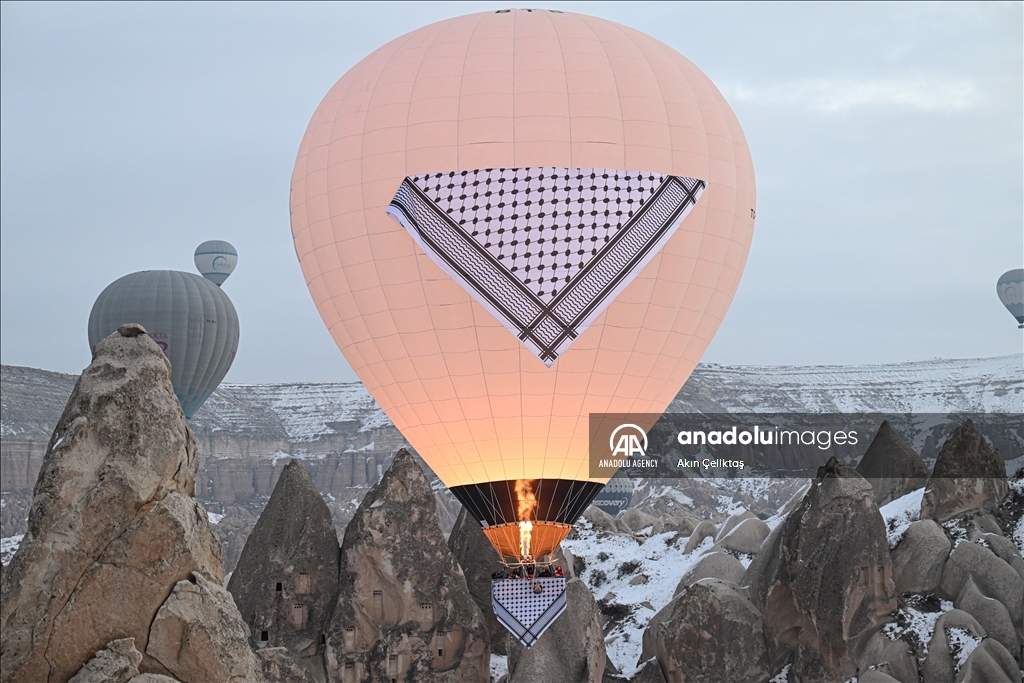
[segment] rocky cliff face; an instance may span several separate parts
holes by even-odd
[[[366,496],[347,529],[342,547],[338,599],[326,636],[326,662],[330,680],[452,682],[488,681],[490,651],[486,624],[467,587],[463,572],[448,548],[438,522],[432,489],[419,466],[407,451],[400,451],[392,466]]]
[[[460,513],[448,540],[448,545],[453,555],[463,570],[471,596],[481,611],[486,623],[492,652],[501,655],[506,655],[505,642],[507,632],[498,621],[491,604],[491,582],[493,574],[502,569],[503,565],[497,552],[484,534],[479,522],[463,509]]]
[[[801,504],[770,536],[743,578],[764,618],[769,658],[774,669],[791,660],[799,680],[823,682],[850,678],[857,673],[857,658],[866,641],[883,626],[897,605],[885,525],[874,500],[871,485],[851,468],[833,459],[819,470],[818,475]]]
[[[257,659],[244,643],[233,637],[232,627],[244,628],[237,611],[223,587],[221,550],[204,511],[193,496],[198,459],[194,441],[170,383],[170,366],[159,348],[138,325],[127,325],[96,346],[93,361],[80,377],[48,443],[36,484],[24,540],[3,575],[0,615],[0,673],[5,682],[66,682],[109,643],[131,637],[140,655],[139,671],[174,675],[184,682],[261,680]],[[168,628],[164,616],[187,586],[197,587],[222,608],[220,617],[211,620],[209,610],[192,611],[195,618],[180,617]],[[190,632],[197,634],[184,642],[218,641],[218,648],[183,652],[181,637]],[[230,651],[235,660],[229,667],[223,656]]]
[[[993,512],[1009,494],[1003,460],[999,454],[976,429],[972,421],[967,419],[943,444],[931,476],[928,481],[922,502],[922,516],[942,522],[968,512]]]
[[[286,465],[267,505],[249,536],[239,562],[231,577],[228,588],[248,625],[250,643],[254,649],[284,647],[319,680],[324,680],[323,657],[326,621],[337,599],[339,546],[329,510],[299,461],[293,460]]]

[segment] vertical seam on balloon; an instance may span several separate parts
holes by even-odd
[[[418,60],[416,72],[413,78],[413,91],[410,95],[406,118],[405,168],[403,170],[408,171],[408,146],[409,120],[411,113],[413,100],[412,96],[415,92],[415,85],[418,80],[424,59]],[[427,438],[428,433],[419,405],[414,406],[402,392],[406,399],[405,410],[415,416],[416,424],[412,429]],[[416,253],[416,247],[414,243],[413,248],[414,261],[421,286],[424,304],[428,304],[423,275],[419,263],[419,257]],[[424,385],[421,377],[416,373],[415,380],[422,396],[429,396],[429,393]],[[425,47],[423,53],[425,57],[442,31],[438,30]],[[440,351],[440,343],[435,329],[433,330],[435,338],[435,342]],[[449,461],[445,458],[444,465],[446,469],[450,469]],[[405,437],[411,448],[415,449],[408,437]],[[407,358],[412,365],[412,361],[407,349]],[[428,445],[436,446],[433,441]],[[429,306],[427,310],[429,316]]]
[[[189,281],[195,286],[201,306],[202,316],[201,324],[202,340],[199,350],[195,373],[189,385],[195,387],[196,394],[194,399],[197,403],[193,412],[206,400],[202,398],[204,388],[211,377],[214,369],[213,354],[218,342],[219,331],[222,326],[214,327],[212,336],[207,334],[206,323],[207,314],[206,301],[204,295],[209,295],[209,300],[213,308],[212,314],[218,319],[216,295],[205,289],[211,282],[200,276],[201,283],[192,279],[193,274],[187,274]]]
[[[405,34],[404,39],[387,58],[377,75],[373,86],[370,90],[370,96],[366,106],[366,116],[364,120],[360,137],[360,199],[361,209],[364,214],[364,225],[369,225],[365,218],[367,212],[362,179],[363,174],[362,163],[365,158],[362,153],[363,149],[363,142],[367,133],[366,128],[374,102],[377,88],[381,78],[397,55],[401,53],[409,40],[409,34]],[[404,393],[400,391],[396,392],[392,390],[397,383],[393,373],[386,368],[390,381],[387,385],[383,384],[379,374],[367,366],[379,387],[383,391],[394,409],[400,409],[408,406],[408,400]],[[379,272],[379,263],[373,248],[373,243],[367,229],[367,246],[374,264],[374,270]],[[387,312],[394,331],[393,336],[399,334],[397,324],[389,308]],[[400,406],[396,406],[393,401],[396,393],[406,402]],[[384,287],[377,273],[377,284],[383,296]],[[408,133],[408,109],[407,111],[405,127],[406,137]],[[328,193],[328,203],[330,206],[330,197]],[[439,35],[435,34],[434,40]],[[331,212],[333,221],[333,210]]]
[[[462,76],[460,80],[459,98],[460,104],[457,121],[458,129],[456,144],[456,151],[459,156],[456,163],[461,169],[461,124],[462,120],[461,111],[461,103],[463,86],[469,50],[478,29],[486,14],[481,12],[466,44],[463,59]],[[452,393],[458,404],[462,419],[467,426],[468,432],[468,422],[466,418],[466,413],[462,405],[462,399],[459,395],[452,377],[452,373],[448,365],[435,326],[435,336],[439,351],[441,360],[444,364],[447,376],[452,389]],[[443,421],[439,421],[440,426],[448,438],[449,443],[454,447],[454,442],[447,426]],[[445,454],[445,466],[450,472],[454,469],[453,465],[449,460],[454,454],[450,452]],[[458,464],[463,468],[463,474],[468,480],[469,469],[460,457]],[[472,319],[475,323],[475,313],[474,308],[475,302],[468,296]],[[482,464],[479,451],[474,442],[478,459],[478,464]],[[474,336],[477,336],[477,346],[479,350],[479,339],[474,330]],[[465,449],[465,444],[459,445],[459,450]],[[419,271],[419,263],[417,258],[417,268]],[[478,357],[482,366],[482,357]],[[421,282],[423,281],[421,272]],[[430,310],[428,306],[428,315]],[[431,318],[433,323],[433,314]]]
[[[612,26],[622,38],[623,42],[627,42],[633,46],[637,53],[644,59],[651,77],[658,86],[659,91],[662,96],[662,104],[666,119],[668,122],[668,115],[667,108],[664,107],[664,94],[661,88],[661,84],[654,71],[650,66],[650,62],[643,50],[636,43],[629,34],[624,31],[616,24],[612,24]],[[658,278],[663,260],[664,250],[668,243],[665,243],[655,256],[657,263],[649,263],[645,269],[649,269],[653,266],[656,266],[652,274],[654,281],[651,288],[656,287]],[[624,380],[628,375],[624,372],[619,378],[612,396],[619,396],[622,385]],[[636,411],[639,395],[633,395],[627,412],[632,413]],[[646,320],[651,308],[650,300],[644,304],[644,312],[643,319]],[[664,350],[664,343],[667,338],[667,334],[662,341],[662,346],[659,353]],[[647,328],[640,326],[640,335]],[[675,174],[676,170],[673,168],[669,168],[670,173]],[[641,169],[649,172],[655,169]],[[634,279],[631,285],[635,283],[637,279]],[[669,134],[671,137],[671,132],[669,129]],[[668,152],[672,153],[671,148]]]
[[[669,372],[669,376],[675,376],[680,365],[690,364],[687,351],[703,318],[703,312],[694,329],[694,334],[690,335],[683,348],[680,356]],[[694,89],[686,71],[680,65],[676,57],[677,53],[665,52],[670,62],[675,68],[692,93]],[[693,278],[692,273],[683,293],[682,300],[672,323],[673,332],[684,310],[683,304],[693,284]],[[694,271],[695,273],[700,260],[699,256],[700,250],[703,245],[705,233],[701,230],[698,246],[694,258]],[[708,155],[708,177],[706,181],[707,192],[711,191],[710,166],[710,149]],[[698,111],[701,115],[701,122],[704,123],[704,114],[694,96]],[[691,374],[696,365],[695,362],[690,370]],[[710,206],[710,193],[709,195],[707,205]],[[705,124],[705,138],[707,133]],[[676,150],[673,149],[673,157]],[[704,207],[707,213],[708,207]]]
[[[572,116],[572,108],[569,87],[569,79],[565,62],[565,55],[560,36],[552,14],[548,11],[543,14],[548,20],[558,45],[565,85],[566,108],[567,114],[567,124],[569,136],[569,167],[576,167],[576,163],[573,157]],[[551,405],[552,410],[557,400],[560,371],[556,362],[549,370],[554,369],[554,377],[552,382]],[[560,478],[564,473],[564,467],[567,457],[562,457],[562,464],[559,468],[558,474]],[[564,456],[570,456],[572,440],[570,439],[569,444],[564,447]],[[550,428],[546,440],[546,453],[551,443]],[[554,419],[549,419],[549,427],[552,423]]]
[[[338,123],[338,111],[357,79],[354,75],[351,80],[346,84],[345,91],[339,95],[334,111],[334,117],[331,123],[331,130],[327,142],[327,156],[324,166],[324,172],[327,179],[327,184],[329,188],[330,172],[330,148],[333,144],[335,139],[335,133]],[[333,329],[335,325],[344,325],[344,317],[334,301],[334,297],[330,292],[325,284],[324,288],[325,304],[328,300],[334,309],[337,320],[333,325],[329,325],[325,322],[329,333],[337,346],[337,341],[334,337]],[[326,273],[319,269],[319,261],[316,248],[312,244],[312,236],[310,236],[312,251],[311,255],[318,267],[320,280],[324,280]],[[326,196],[328,211],[328,219],[333,226],[333,219],[330,196],[329,190]],[[332,246],[336,253],[339,264],[343,264],[343,259],[338,247],[338,241],[335,235],[335,240]],[[307,151],[306,160],[306,176],[308,179],[309,173],[309,160],[311,155]],[[355,347],[355,342],[350,334],[346,331],[346,335],[349,340],[348,346]],[[309,219],[308,209],[306,213],[307,230],[310,231],[311,225]],[[308,203],[308,194],[304,194],[304,203]],[[345,350],[339,346],[339,349],[345,358]],[[339,265],[338,269],[344,271],[343,265]],[[360,144],[362,147],[362,138],[360,138]],[[351,287],[349,287],[349,294],[351,294]],[[362,172],[360,165],[360,177]],[[307,283],[307,288],[311,282],[311,281]],[[314,298],[314,304],[317,305],[317,303]],[[362,367],[366,367],[365,361]],[[346,285],[348,279],[346,276]]]
[[[459,98],[460,102],[457,122],[458,126],[458,130],[456,142],[456,153],[458,156],[457,163],[459,168],[453,170],[462,170],[462,90],[466,74],[466,63],[469,57],[469,49],[472,44],[477,31],[482,23],[486,12],[480,12],[479,17],[466,44],[466,51],[463,55],[462,72],[459,82]],[[484,369],[483,354],[480,344],[480,336],[476,333],[476,341],[477,357],[480,363],[480,371],[487,394],[487,402],[489,408],[490,398],[490,392],[487,381],[487,374]],[[496,454],[492,454],[502,463],[502,468],[503,476],[505,473],[505,459],[501,457],[502,449],[501,444],[501,440],[498,436],[499,432],[498,425],[495,421],[494,410],[490,411],[490,425],[495,433],[495,440],[498,444],[498,450]],[[474,329],[476,329],[476,309],[479,305],[467,293],[466,297],[469,299],[470,311],[473,321]],[[484,477],[489,477],[486,471],[480,451],[477,446],[476,452],[477,456],[477,461],[480,471]],[[441,359],[444,364],[445,371],[447,371],[447,364],[442,353]],[[462,399],[456,394],[459,399],[459,407],[462,411]],[[437,338],[437,345],[440,349],[440,340]],[[416,268],[420,267],[419,260],[417,260]],[[513,99],[515,96],[515,89],[513,86]],[[513,139],[513,155],[515,148],[515,144]],[[467,478],[475,479],[478,477],[468,477]],[[513,119],[513,129],[515,125],[515,121]],[[435,330],[434,335],[436,339],[437,334]],[[465,420],[465,411],[462,412]],[[513,40],[515,33],[513,27]],[[447,458],[445,458],[445,463],[447,466]],[[456,388],[453,382],[453,390]],[[431,322],[434,316],[431,315]]]
[[[573,14],[591,33],[596,41],[602,48],[608,67],[616,86],[616,96],[620,103],[620,122],[622,137],[622,166],[625,167],[625,145],[626,141],[625,130],[617,81],[615,77],[610,58],[604,46],[597,33],[586,19],[590,18],[585,15]],[[595,365],[600,358],[604,332],[607,326],[608,309],[607,309],[589,326],[592,328],[597,325],[598,321],[604,319],[600,325],[600,336],[595,349]],[[576,434],[580,429],[582,424],[585,429],[585,441],[589,450],[589,412],[586,416],[582,415],[578,416],[572,439],[576,442]],[[587,386],[583,397],[590,397],[590,389],[595,373],[591,372],[587,380]],[[607,412],[608,404],[607,399],[602,397],[603,404],[601,412]],[[584,454],[577,466],[581,467],[583,462],[587,461],[586,454]],[[564,459],[560,469],[560,475],[566,464]],[[585,404],[591,402],[585,400]]]
[[[519,416],[520,428],[520,454],[523,479],[527,479],[527,447],[525,431],[526,424],[525,415],[525,404],[523,374],[523,355],[521,349],[517,348],[518,376],[520,380],[519,394],[520,404]],[[515,126],[516,122],[515,113],[515,99],[516,33],[519,10],[517,9],[512,12],[512,47],[511,52],[512,66],[511,70],[512,76],[512,136],[513,166],[517,168]]]
[[[622,138],[622,168],[618,170],[626,170],[627,163],[625,158],[626,140],[625,122],[621,102],[622,98],[618,88],[618,79],[616,78],[611,58],[607,51],[603,42],[596,31],[587,20],[591,18],[586,15],[574,15],[580,18],[581,22],[588,28],[598,44],[600,45],[603,52],[614,82],[616,90],[616,97],[620,111],[619,116]]]
[[[647,53],[628,31],[621,31],[624,37],[632,43],[636,49],[645,59],[662,96],[662,103],[668,128],[670,145],[671,143],[671,122],[665,100],[665,96],[661,81],[654,70],[650,65],[650,60]],[[674,329],[674,324],[678,316],[678,311],[676,316],[673,320],[673,324],[664,334],[660,347],[655,355],[655,366],[658,358],[662,356]],[[666,243],[658,255],[658,261],[654,287],[656,287],[664,260],[664,253],[669,244]],[[655,393],[660,394],[668,381],[668,378],[655,378],[656,382],[660,380],[660,389]],[[634,412],[637,407],[637,401],[633,400],[629,412]],[[643,412],[649,412],[650,406],[648,400],[645,405]],[[678,174],[674,163],[672,163],[672,174]],[[645,318],[650,311],[651,302],[648,302]],[[670,148],[670,155],[674,155],[674,149]],[[710,179],[705,181],[705,188],[710,180]],[[663,56],[667,57],[662,49]],[[660,42],[655,44],[660,46]]]
[[[364,159],[363,150],[363,143],[366,133],[366,125],[373,97],[373,92],[385,70],[393,59],[402,49],[409,40],[409,35],[407,34],[395,40],[402,40],[401,44],[397,45],[380,68],[375,77],[372,87],[369,88],[370,94],[370,99],[367,103],[366,108],[366,115],[364,115],[359,137],[360,150],[359,157],[359,175],[360,197],[361,210],[364,216],[364,225],[369,226],[370,222],[366,219],[369,211],[366,207],[364,182],[362,182],[363,176],[363,163]],[[371,364],[367,362],[364,354],[360,351],[359,354],[363,362],[363,368],[373,380],[378,389],[386,391],[385,387],[387,386],[379,375],[373,368]],[[331,135],[329,144],[333,144],[335,138],[334,134],[340,118],[336,115],[332,123]],[[330,195],[329,191],[327,195],[328,209],[332,226],[333,224],[333,212],[330,205]],[[365,236],[367,244],[372,256],[372,247],[369,238],[369,230],[367,230]],[[347,282],[350,282],[348,276],[344,271],[344,266],[338,266],[343,273]],[[325,167],[325,172],[328,172],[330,168],[330,161],[328,157]],[[339,320],[336,324],[340,324],[342,320],[341,312],[336,310]],[[358,342],[352,340],[351,346],[356,347],[358,353]],[[383,294],[383,288],[378,278],[378,286]],[[349,293],[352,294],[353,290],[351,284],[349,284]],[[339,262],[343,263],[340,252],[338,253]],[[338,246],[338,242],[336,238],[334,245],[337,251]],[[346,89],[346,97],[348,94],[348,89]],[[332,303],[333,306],[333,297],[331,297]],[[353,79],[353,84],[356,80],[357,79]],[[349,89],[353,86],[350,84]]]

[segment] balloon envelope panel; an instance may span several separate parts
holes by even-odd
[[[236,353],[239,335],[239,323],[233,304],[221,289],[208,280],[193,274],[175,271],[144,271],[127,275],[113,282],[99,295],[90,313],[88,333],[91,347],[117,330],[122,323],[140,323],[164,351],[171,363],[171,380],[186,417],[191,417],[205,401],[227,373]]]
[[[1016,318],[1019,324],[1024,325],[1024,269],[1015,269],[1005,273],[997,280],[997,293],[1000,300],[1011,314]]]
[[[452,490],[489,482],[604,482],[588,476],[589,413],[663,411],[692,371],[721,322],[739,282],[753,234],[755,199],[754,175],[749,151],[736,117],[711,81],[681,54],[646,35],[611,22],[568,12],[512,10],[468,15],[426,26],[386,44],[346,73],[319,104],[301,143],[292,180],[291,207],[295,248],[314,302],[339,347],[370,392],[414,447]],[[408,228],[385,214],[407,177],[410,191],[429,174],[465,173],[479,179],[492,169],[513,171],[544,168],[617,170],[700,181],[707,187],[682,221],[608,304],[554,360],[541,358],[469,290],[438,263],[443,249],[429,255]],[[526,226],[523,239],[545,237],[536,224]],[[475,490],[482,498],[512,485]],[[493,507],[519,504],[511,493]]]

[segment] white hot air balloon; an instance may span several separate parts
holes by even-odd
[[[237,252],[231,243],[221,240],[210,240],[198,245],[194,255],[195,264],[201,275],[219,286],[228,278],[233,271],[237,263]]]

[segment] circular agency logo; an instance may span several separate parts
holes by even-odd
[[[611,434],[609,441],[609,447],[613,458],[619,457],[627,459],[635,457],[644,458],[648,447],[648,440],[646,432],[636,424],[627,423],[618,426]]]

